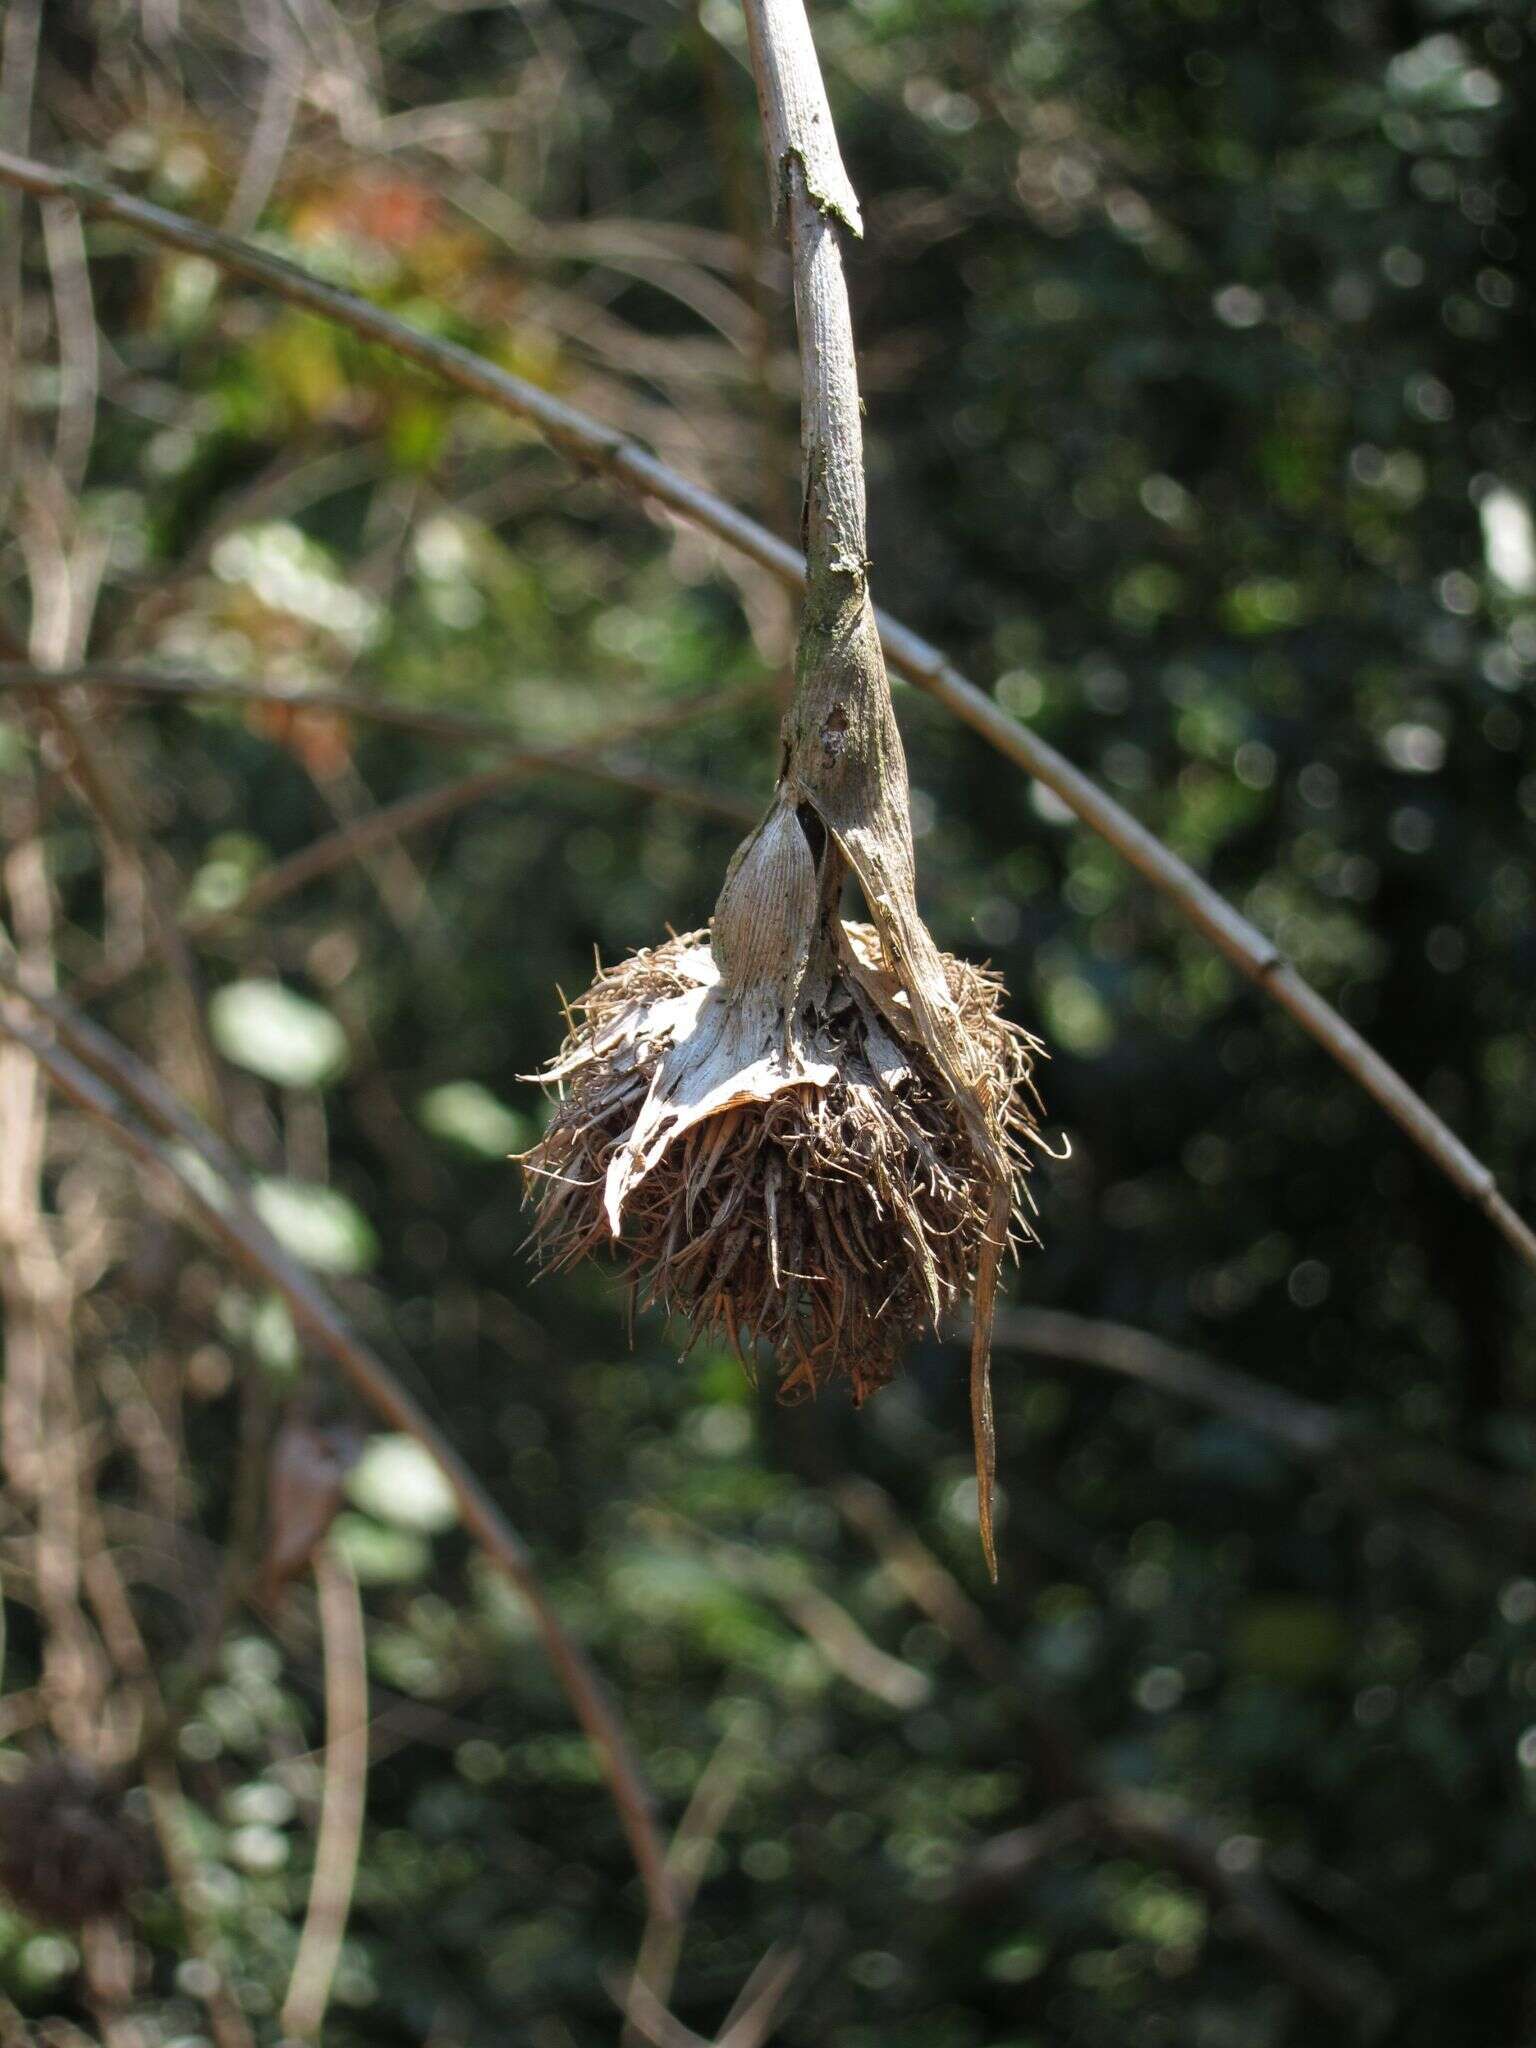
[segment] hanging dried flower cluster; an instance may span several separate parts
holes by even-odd
[[[709,931],[671,939],[600,975],[577,1006],[566,1045],[542,1078],[562,1091],[544,1140],[523,1158],[543,1258],[558,1266],[613,1243],[626,1255],[637,1293],[723,1338],[752,1366],[760,1343],[776,1353],[782,1391],[797,1395],[842,1377],[859,1399],[889,1379],[905,1342],[968,1297],[972,1304],[972,1400],[982,1541],[992,1569],[993,1438],[988,1368],[998,1268],[1006,1248],[1034,1236],[1023,1209],[1037,1042],[1002,1016],[999,979],[939,951],[917,911],[908,778],[868,588],[860,404],[837,224],[858,232],[858,207],[840,160],[803,10],[782,0],[748,0],[747,17],[776,206],[789,220],[801,354],[807,584],[793,699],[784,722],[778,787],[766,817],[733,856]],[[851,875],[871,922],[845,923],[840,903]]]
[[[620,1241],[639,1303],[682,1313],[698,1335],[719,1337],[752,1369],[761,1343],[777,1357],[782,1395],[798,1397],[842,1376],[858,1401],[890,1379],[907,1338],[972,1295],[992,1205],[964,1118],[941,1071],[913,1031],[910,1010],[868,924],[835,925],[835,972],[814,1001],[795,1004],[787,1036],[744,1046],[707,930],[667,941],[601,974],[579,1004],[580,1017],[546,1077],[566,1089],[542,1143],[523,1163],[536,1178],[537,1239],[557,1267]],[[940,960],[959,1024],[978,1050],[997,1141],[1015,1171],[1023,1167],[1034,1041],[998,1013],[1002,985],[994,975],[947,955]],[[684,1100],[674,1076],[684,1066],[694,1071]]]
[[[974,1303],[973,1390],[984,1540],[990,1557],[991,1422],[986,1373],[998,1265],[1008,1242],[1033,1240],[1023,1181],[1036,1104],[1031,1071],[1039,1043],[1001,1015],[998,977],[938,951],[916,911],[905,768],[866,600],[813,627],[785,731],[785,765],[772,809],[734,857],[709,931],[672,939],[600,974],[579,1004],[564,1048],[542,1078],[562,1091],[543,1141],[524,1157],[542,1257],[557,1267],[609,1245],[626,1257],[637,1293],[729,1342],[751,1367],[760,1341],[776,1354],[783,1392],[801,1394],[841,1376],[859,1399],[889,1379],[905,1343],[968,1298]],[[844,922],[838,906],[850,870],[874,916],[871,924]]]

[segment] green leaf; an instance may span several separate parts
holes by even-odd
[[[410,1436],[397,1434],[373,1437],[347,1480],[348,1495],[358,1507],[391,1527],[435,1535],[451,1527],[457,1519],[457,1505],[449,1482],[436,1460]]]
[[[230,1061],[273,1082],[296,1088],[320,1086],[342,1074],[348,1062],[348,1045],[340,1024],[328,1011],[275,981],[249,980],[231,983],[214,995],[209,1004],[209,1027],[216,1045]]]
[[[290,1381],[296,1378],[302,1361],[302,1349],[291,1315],[283,1298],[274,1292],[268,1292],[253,1308],[249,1325],[249,1341],[258,1361],[279,1381]]]
[[[501,1160],[530,1143],[531,1134],[525,1120],[478,1083],[468,1080],[441,1084],[425,1093],[417,1107],[422,1126],[435,1136],[458,1145],[482,1157]]]
[[[330,1539],[337,1547],[362,1585],[409,1584],[424,1578],[430,1564],[430,1548],[419,1534],[398,1528],[386,1527],[366,1514],[344,1513],[333,1523]]]
[[[339,1192],[324,1185],[274,1177],[256,1180],[251,1193],[257,1213],[285,1248],[310,1266],[325,1272],[354,1273],[366,1270],[377,1258],[379,1245],[372,1227],[357,1206]]]

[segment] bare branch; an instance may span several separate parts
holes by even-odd
[[[259,910],[397,836],[420,829],[517,785],[532,773],[553,770],[580,774],[588,779],[655,796],[730,822],[752,821],[757,811],[747,802],[724,796],[708,785],[654,771],[580,756],[571,750],[552,750],[536,756],[523,749],[517,759],[390,804],[322,837],[257,878],[237,904],[189,922],[187,930],[197,936]]]
[[[725,716],[762,697],[765,686],[755,684],[706,700],[666,706],[638,721],[565,747],[543,747],[530,742],[507,721],[468,713],[423,708],[376,696],[361,688],[284,689],[279,685],[206,673],[173,673],[127,663],[85,662],[68,669],[53,670],[0,659],[0,703],[7,692],[65,690],[80,684],[115,698],[161,700],[186,704],[251,703],[270,706],[301,716],[310,712],[355,718],[450,743],[488,746],[524,755],[532,771],[541,765],[561,765],[566,756],[588,758],[590,750],[712,716]]]
[[[840,1512],[874,1549],[894,1584],[959,1650],[984,1685],[1011,1690],[1016,1681],[1011,1649],[955,1578],[897,1512],[889,1496],[873,1481],[850,1475],[834,1485],[830,1495]]]
[[[187,1838],[186,1803],[171,1760],[153,1755],[144,1758],[143,1775],[164,1866],[181,1914],[185,1939],[192,1956],[204,1965],[207,1987],[201,1993],[217,2048],[254,2048],[254,2037],[232,1993],[220,1932],[197,1878],[195,1858]]]
[[[22,199],[13,189],[0,198],[0,512],[7,507],[15,476],[16,393],[21,313]],[[41,0],[14,0],[6,10],[0,40],[0,133],[29,148],[33,97],[39,45]]]
[[[718,2033],[716,2048],[761,2048],[775,2027],[781,2006],[806,1961],[803,1948],[777,1943],[766,1952],[752,1972]]]
[[[1175,1870],[1204,1893],[1230,1926],[1231,1932],[1265,1957],[1275,1971],[1315,2005],[1353,2024],[1364,2038],[1375,2039],[1391,2016],[1392,2003],[1386,1984],[1360,1959],[1340,1955],[1303,1923],[1263,1875],[1257,1842],[1229,1836],[1175,1804],[1140,1792],[1114,1791],[1094,1802],[1093,1820],[1123,1854],[1127,1850]]]
[[[108,749],[101,746],[75,694],[41,689],[21,694],[60,741],[69,770],[100,831],[108,874],[126,869],[139,877],[155,939],[170,971],[202,1100],[214,1116],[222,1115],[219,1067],[205,1029],[192,956],[178,928],[173,906],[182,889],[171,858],[142,827],[136,794]],[[79,659],[87,642],[106,555],[105,535],[83,529],[58,469],[43,469],[31,478],[20,535],[32,590],[29,668],[62,666]],[[0,619],[0,655],[16,659],[23,653],[7,623]]]
[[[909,1712],[926,1703],[932,1692],[931,1680],[915,1666],[884,1651],[872,1641],[851,1615],[799,1568],[785,1563],[757,1546],[720,1537],[675,1515],[655,1516],[665,1529],[682,1532],[706,1548],[725,1577],[751,1589],[778,1608],[815,1648],[829,1668],[852,1685],[896,1711]]]
[[[1291,1015],[1396,1121],[1466,1198],[1483,1211],[1526,1263],[1536,1268],[1536,1234],[1501,1195],[1494,1176],[1386,1061],[1285,961],[1278,948],[1135,818],[1055,749],[1014,720],[922,637],[882,613],[876,615],[890,667],[970,724],[995,748],[1050,789],[1166,898],[1236,969]],[[623,435],[457,344],[430,335],[266,252],[119,190],[0,151],[0,182],[37,195],[70,198],[86,213],[118,221],[160,242],[197,255],[393,351],[462,391],[534,424],[549,442],[582,467],[596,470],[708,531],[794,588],[804,587],[806,568],[800,553],[703,487],[689,481]]]
[[[380,807],[318,838],[257,876],[234,903],[184,918],[179,928],[183,938],[203,939],[228,928],[370,852],[516,786],[532,774],[563,773],[652,796],[732,823],[751,822],[758,814],[749,801],[687,777],[602,757],[615,744],[698,722],[697,705],[673,705],[592,738],[561,747],[529,745],[495,722],[419,714],[439,736],[455,738],[489,731],[510,757],[502,764]],[[362,693],[334,691],[291,698],[250,685],[239,690],[241,698],[292,705],[297,712],[325,702],[367,713],[371,703]],[[82,995],[93,1000],[116,987],[146,963],[139,957],[109,962],[83,980]],[[723,713],[759,698],[762,689],[756,684],[711,703],[709,711]],[[385,707],[391,722],[414,727],[417,716],[403,706]],[[133,670],[122,688],[135,689],[151,679]],[[0,692],[19,667],[0,664]],[[101,680],[88,665],[81,672],[92,685]],[[166,694],[186,695],[186,689],[168,688]]]
[[[32,1511],[36,1528],[29,1550],[42,1633],[40,1694],[61,1744],[84,1757],[96,1755],[110,1674],[106,1658],[82,1608],[82,1517],[88,1483],[75,1376],[75,1284],[48,1226],[44,1202],[44,1175],[50,1102],[41,1069],[23,1046],[7,1045],[0,1054],[0,1291],[5,1330],[4,1461],[9,1490]],[[9,850],[0,871],[28,973],[47,986],[54,982],[54,906],[36,805],[26,827]]]
[[[756,1733],[756,1718],[747,1708],[734,1713],[716,1748],[700,1774],[667,1851],[667,1867],[672,1880],[676,1914],[670,1922],[647,1921],[638,1950],[621,2035],[621,2048],[633,2048],[648,2035],[635,2016],[635,1987],[665,2009],[682,1949],[686,1923],[713,1848],[739,1795]]]
[[[224,226],[232,233],[248,233],[258,222],[282,168],[305,84],[302,44],[283,0],[266,0],[263,28],[268,48],[268,64],[256,120],[233,193],[225,213]]]
[[[51,278],[58,340],[61,381],[53,462],[68,493],[76,497],[84,484],[95,434],[100,381],[100,346],[82,220],[76,209],[60,201],[44,201],[42,208],[44,242]]]
[[[1367,1421],[1275,1389],[1247,1374],[1131,1326],[1050,1309],[1018,1308],[1000,1312],[994,1333],[997,1346],[1113,1372],[1211,1410],[1259,1434],[1306,1462],[1327,1465],[1359,1491],[1417,1494],[1457,1520],[1480,1522],[1508,1534],[1527,1535],[1536,1527],[1536,1504],[1527,1481],[1483,1468],[1446,1449],[1379,1431]]]
[[[1198,1403],[1268,1437],[1307,1461],[1341,1454],[1355,1435],[1347,1421],[1327,1407],[1280,1392],[1253,1378],[1217,1364],[1202,1355],[1126,1325],[1053,1310],[1029,1308],[1003,1311],[996,1320],[995,1339],[998,1346],[1101,1368]]]
[[[782,216],[785,198],[792,188],[790,165],[795,163],[813,205],[823,214],[833,216],[857,237],[864,232],[857,198],[842,162],[808,19],[800,0],[748,0],[745,9],[754,78],[757,86],[772,210],[776,223]]]

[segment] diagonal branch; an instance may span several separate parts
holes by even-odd
[[[1201,1354],[1125,1324],[1086,1317],[1064,1311],[1032,1308],[1001,1313],[994,1336],[998,1347],[1094,1367],[1116,1373],[1203,1406],[1269,1438],[1300,1459],[1311,1461],[1341,1457],[1360,1441],[1365,1433],[1349,1418],[1325,1406],[1268,1386],[1259,1380],[1217,1364]]]
[[[1461,1192],[1485,1214],[1526,1263],[1536,1268],[1536,1234],[1499,1191],[1495,1177],[1405,1081],[1285,960],[1278,948],[1142,824],[1058,751],[1013,719],[921,636],[881,612],[876,617],[889,666],[979,732],[992,746],[1051,790],[1169,901],[1237,970],[1292,1016],[1399,1125]],[[163,244],[195,254],[399,355],[459,390],[529,423],[580,467],[605,473],[621,485],[707,531],[793,588],[804,587],[806,564],[798,551],[702,486],[693,483],[615,430],[458,344],[438,339],[272,254],[104,184],[0,150],[0,183],[38,196],[70,198],[85,214],[111,219]]]
[[[413,1436],[440,1466],[454,1494],[462,1525],[529,1605],[557,1676],[600,1761],[647,1892],[653,1918],[672,1916],[672,1890],[649,1796],[606,1688],[561,1621],[538,1576],[528,1548],[421,1405],[355,1331],[305,1267],[286,1252],[256,1214],[234,1155],[118,1040],[56,999],[39,996],[23,985],[8,962],[0,962],[0,986],[29,1005],[52,1026],[57,1038],[19,1022],[13,1011],[0,1011],[0,1028],[30,1053],[60,1092],[101,1125],[140,1163],[169,1175],[193,1215],[244,1269],[281,1295],[301,1332],[329,1355],[365,1403],[393,1428]]]
[[[672,724],[694,723],[703,715],[723,716],[763,697],[765,685],[758,683],[702,701],[662,707],[653,715],[587,740],[556,748],[529,742],[509,721],[477,714],[420,707],[353,688],[286,689],[277,684],[207,673],[175,672],[128,663],[87,661],[66,669],[51,669],[0,658],[0,705],[10,692],[60,692],[81,684],[115,699],[145,699],[185,704],[259,704],[298,716],[310,713],[339,715],[418,734],[447,743],[488,746],[527,759],[531,768],[543,763],[561,765],[567,752],[575,762],[582,748],[648,736]]]
[[[600,735],[561,746],[531,745],[502,722],[452,714],[431,714],[350,691],[314,692],[295,697],[251,683],[225,683],[216,678],[163,677],[155,672],[91,665],[56,674],[0,662],[0,704],[10,682],[30,693],[41,676],[44,687],[60,687],[71,678],[98,687],[176,698],[201,697],[290,705],[297,711],[331,709],[368,716],[445,739],[493,739],[505,755],[502,763],[384,805],[319,837],[257,876],[234,903],[181,919],[182,939],[206,939],[382,846],[503,793],[528,777],[546,773],[568,774],[658,798],[733,823],[752,822],[758,813],[745,799],[706,783],[610,757],[614,745],[697,722],[701,708],[697,704],[670,705]],[[82,1000],[94,1000],[120,985],[146,963],[143,955],[105,963],[76,986]],[[718,714],[759,700],[762,686],[754,683],[709,703],[708,711]]]
[[[1200,1405],[1259,1434],[1304,1462],[1331,1467],[1368,1493],[1386,1491],[1421,1496],[1461,1523],[1476,1523],[1527,1543],[1536,1525],[1536,1505],[1528,1481],[1471,1463],[1445,1447],[1392,1435],[1351,1414],[1291,1394],[1180,1345],[1126,1324],[1033,1306],[1000,1312],[994,1331],[995,1347],[1100,1369]]]
[[[504,793],[534,773],[563,770],[580,773],[587,779],[667,799],[680,806],[735,823],[754,822],[757,808],[704,783],[614,761],[580,757],[562,749],[534,755],[523,749],[513,759],[386,805],[320,837],[258,876],[234,904],[189,920],[183,929],[200,938],[240,917],[262,910],[317,878],[402,835],[422,829],[486,799]]]

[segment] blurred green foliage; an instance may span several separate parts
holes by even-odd
[[[199,945],[236,1139],[260,1175],[263,1212],[435,1411],[531,1543],[559,1607],[610,1678],[669,1823],[721,1754],[740,1783],[707,1861],[672,2004],[708,2037],[770,1942],[805,1948],[780,2039],[813,2048],[1294,2048],[1357,2039],[1186,1865],[1070,1830],[1005,1886],[977,1884],[988,1843],[1049,1818],[1063,1797],[1032,1715],[1048,1707],[1106,1783],[1200,1816],[1227,1876],[1261,1867],[1302,1938],[1386,1984],[1386,2037],[1409,2048],[1510,2048],[1536,2025],[1536,1593],[1530,1276],[1386,1119],[1051,800],[922,698],[903,690],[925,907],[941,944],[992,958],[1053,1051],[1044,1094],[1073,1155],[1036,1175],[1043,1236],[1012,1296],[1172,1338],[1357,1426],[1361,1449],[1308,1464],[1254,1426],[1113,1374],[1004,1351],[997,1362],[1004,1579],[988,1590],[977,1550],[961,1353],[933,1341],[868,1409],[777,1409],[727,1361],[641,1319],[599,1270],[534,1283],[509,1150],[538,1127],[537,1069],[593,962],[706,920],[735,835],[663,802],[562,774],[527,783],[242,919],[242,890],[320,833],[462,771],[466,750],[314,711],[159,706],[98,714],[196,913],[223,916]],[[830,0],[815,23],[868,234],[850,262],[866,387],[876,593],[1105,784],[1256,920],[1536,1211],[1536,873],[1532,34],[1525,0]],[[788,607],[745,569],[565,468],[524,429],[186,257],[89,230],[104,387],[81,505],[107,551],[94,651],[502,715],[532,739],[565,741],[692,701],[699,717],[630,751],[760,798],[770,786]],[[305,13],[306,96],[257,229],[264,244],[587,405],[792,534],[797,506],[794,381],[738,10],[639,5],[322,7]],[[327,2040],[574,2048],[611,2041],[643,1911],[616,1819],[523,1609],[435,1509],[435,1477],[386,1444],[361,1468],[336,1537],[365,1587],[375,1719],[367,1835]],[[135,1402],[175,1414],[187,1524],[146,1535],[132,1457],[103,1472],[110,1529],[150,1557],[132,1587],[157,1658],[187,1656],[204,1549],[237,1528],[235,1470],[280,1401],[340,1398],[287,1319],[98,1161],[118,1248],[79,1314],[80,1368],[118,1427]],[[242,1612],[179,1743],[200,1895],[260,2038],[273,2042],[311,1874],[323,1734],[313,1602],[300,1586],[278,1616]],[[216,222],[239,182],[266,58],[241,9],[65,0],[47,9],[33,146]],[[868,1477],[983,1610],[1005,1668],[979,1672],[839,1507],[845,1475]],[[58,793],[48,829],[65,979],[89,972],[120,918],[87,820]],[[208,2030],[173,1900],[145,1902],[139,2038],[188,2048]],[[13,1916],[0,1923],[0,1977],[25,2015],[79,2013],[76,1947]],[[22,428],[44,435],[58,397],[45,249],[28,219]],[[184,1069],[174,1004],[151,968],[103,1001],[107,1021]],[[6,1690],[37,1677],[38,1625],[22,1589],[7,1604]],[[712,717],[712,696],[759,677],[762,711]],[[63,1117],[58,1177],[101,1153]]]

